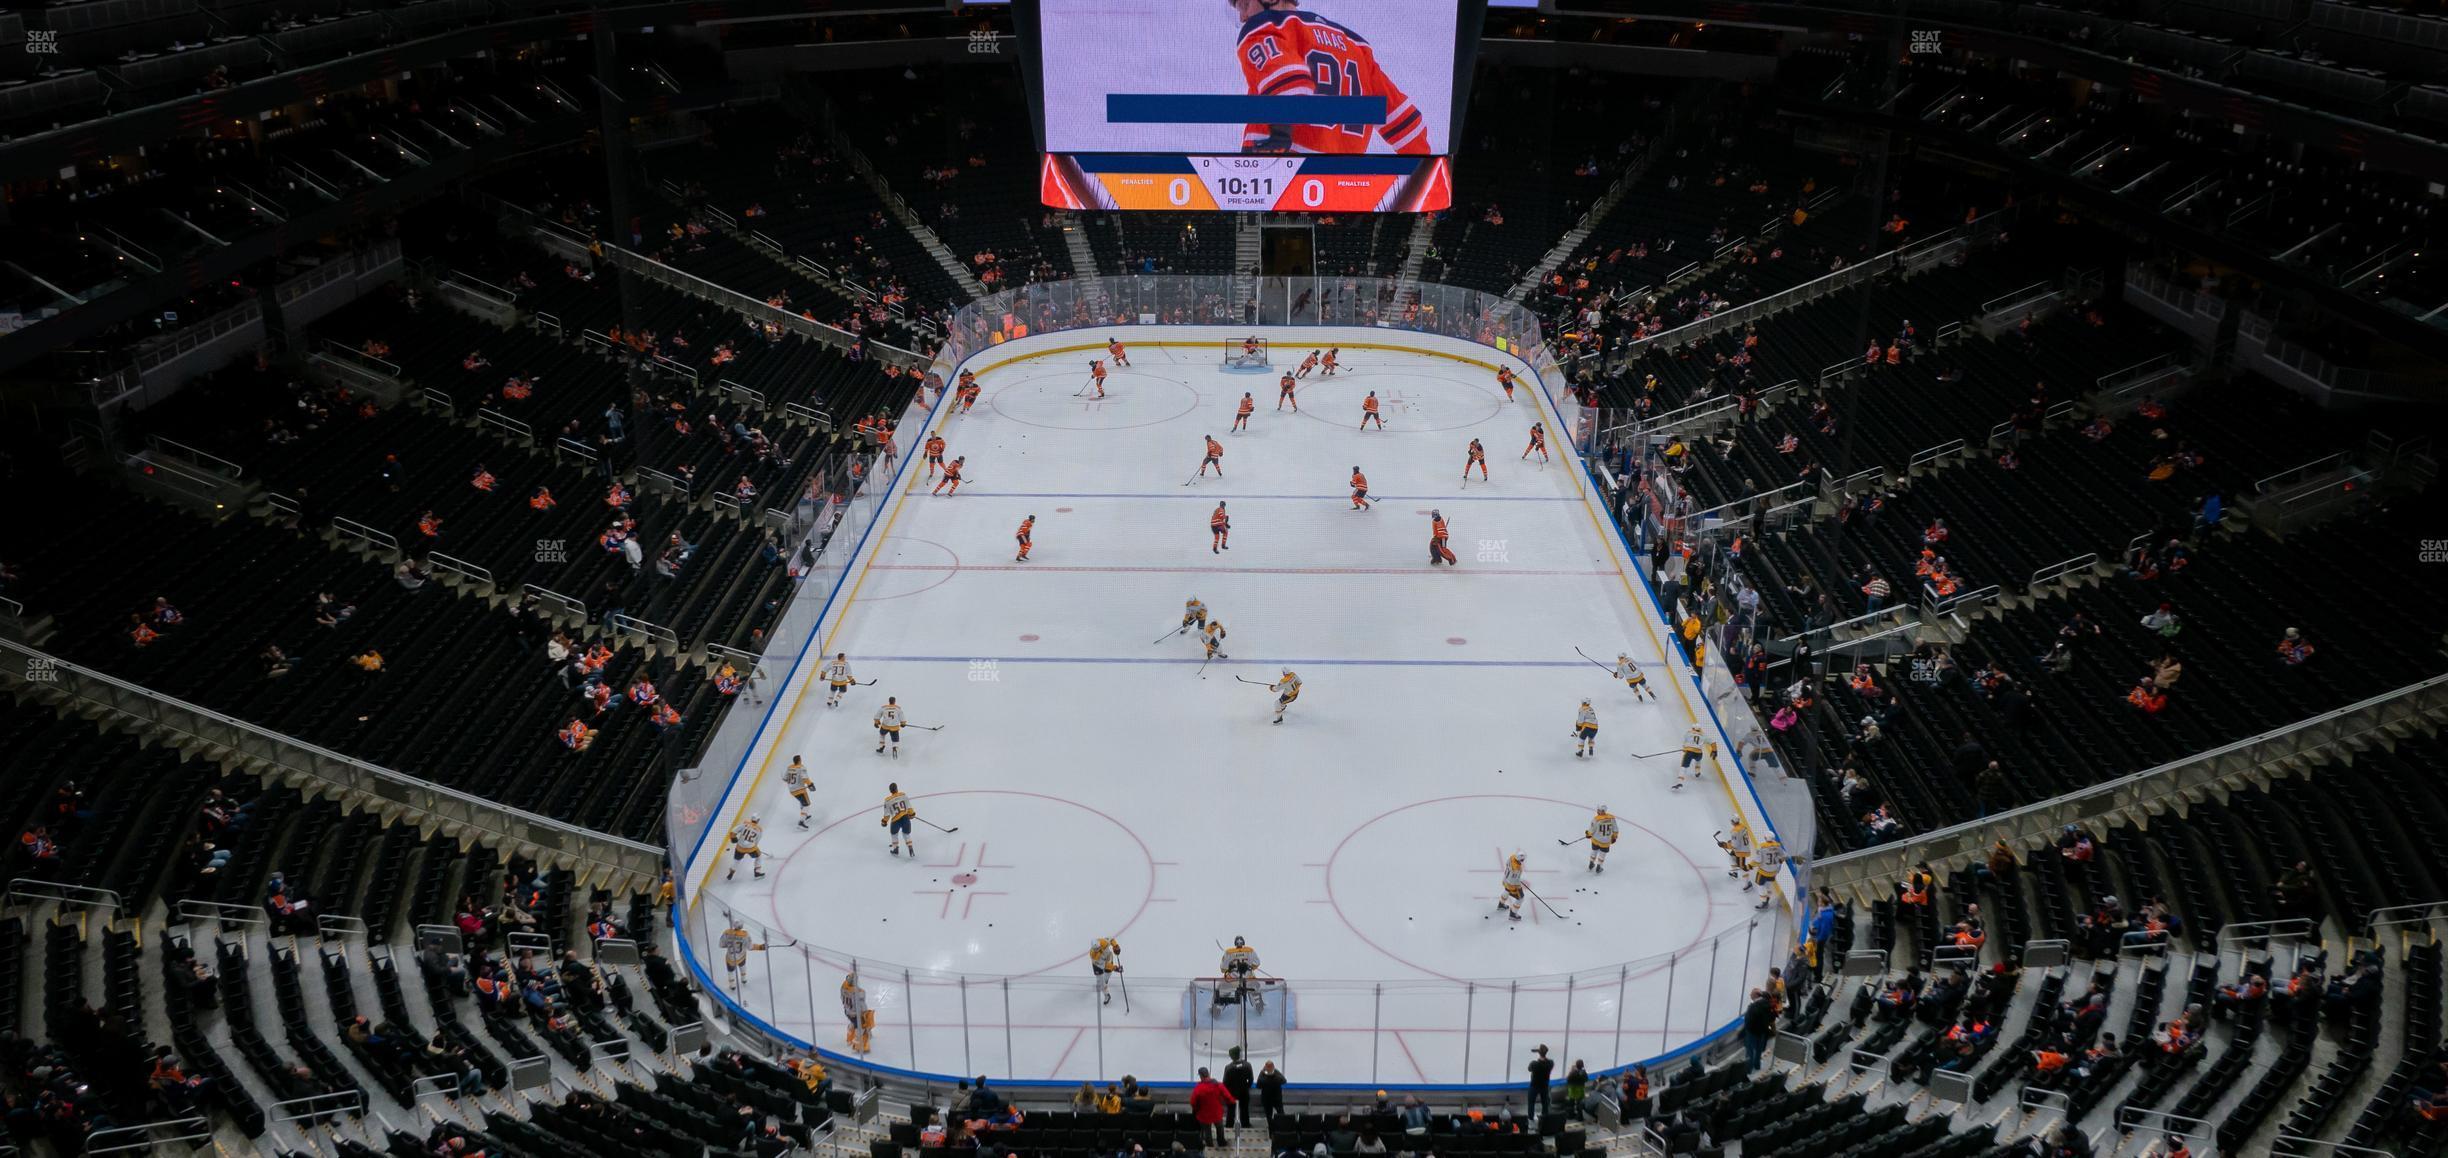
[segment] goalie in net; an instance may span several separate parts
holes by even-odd
[[[1185,997],[1185,1019],[1192,1034],[1194,1052],[1220,1055],[1237,1046],[1247,1056],[1279,1052],[1284,1048],[1284,1035],[1291,1025],[1291,1002],[1288,988],[1282,978],[1260,975],[1258,955],[1242,938],[1236,937],[1232,947],[1223,951],[1220,976],[1195,979]]]
[[[1255,335],[1235,340],[1230,338],[1225,342],[1222,353],[1223,365],[1225,369],[1265,369],[1271,366],[1267,339]]]

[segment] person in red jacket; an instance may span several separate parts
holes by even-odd
[[[1228,1111],[1236,1099],[1222,1083],[1212,1078],[1207,1068],[1201,1067],[1198,1071],[1198,1080],[1188,1096],[1194,1120],[1202,1129],[1202,1133],[1211,1132],[1217,1146],[1229,1145],[1225,1127]]]

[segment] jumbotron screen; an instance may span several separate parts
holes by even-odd
[[[1037,42],[1045,157],[1041,173],[1042,201],[1062,208],[1340,212],[1441,210],[1451,206],[1450,147],[1462,44],[1455,0],[1040,0]]]

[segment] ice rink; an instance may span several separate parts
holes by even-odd
[[[761,1021],[832,1051],[843,1045],[837,986],[854,959],[878,1019],[870,1060],[899,1068],[1029,1079],[1186,1079],[1237,1040],[1302,1082],[1497,1082],[1516,1072],[1535,1043],[1599,1069],[1664,1054],[1740,1015],[1745,978],[1783,960],[1790,923],[1781,904],[1757,911],[1712,840],[1736,806],[1714,761],[1678,790],[1675,751],[1699,709],[1612,532],[1582,494],[1548,399],[1528,380],[1508,400],[1494,378],[1498,359],[1346,346],[1342,373],[1302,380],[1297,411],[1278,408],[1276,377],[1311,349],[1283,330],[1269,372],[1223,370],[1222,345],[1135,327],[1100,401],[1084,383],[1103,334],[1078,333],[1064,350],[974,360],[985,394],[974,409],[935,421],[969,478],[956,496],[933,495],[923,465],[908,471],[822,650],[846,652],[862,685],[829,709],[812,658],[776,713],[780,737],[745,769],[764,828],[765,878],[715,872],[691,918],[691,942],[710,946],[727,910],[765,940],[732,995]],[[1191,1026],[1206,1008],[1185,993],[1241,935],[1289,990],[1244,1036]],[[914,798],[922,824],[915,857],[889,855],[879,805],[893,781]],[[1129,994],[1098,1002],[1085,952],[1102,935],[1120,939]],[[1515,924],[1496,909],[1500,866],[1514,849],[1526,854],[1533,899]],[[1583,828],[1601,803],[1624,825],[1604,875],[1587,872]],[[1174,630],[1193,595],[1229,630],[1221,660]],[[1607,661],[1626,651],[1649,671],[1657,700],[1645,703],[1574,649]],[[909,714],[899,756],[879,754],[871,717],[891,695]],[[815,771],[815,805],[804,829],[781,781],[794,754]],[[1570,726],[1584,697],[1599,713],[1598,755],[1578,759]],[[1448,518],[1459,566],[1428,566],[1430,510]],[[1278,726],[1267,684],[1290,668],[1304,689]],[[1196,478],[1206,434],[1224,444],[1223,477]],[[1521,458],[1533,422],[1548,425],[1551,464]],[[1353,511],[1347,481],[1355,465],[1369,476],[1375,508]],[[1491,479],[1460,475],[1470,439],[1485,442]],[[1229,503],[1230,550],[1211,551],[1209,515]],[[1015,561],[1015,528],[1035,516],[1032,557]],[[1246,433],[1229,429],[1245,390],[1257,405]],[[1386,430],[1356,428],[1374,390]]]

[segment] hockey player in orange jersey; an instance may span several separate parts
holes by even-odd
[[[1364,400],[1362,406],[1362,416],[1359,429],[1364,430],[1368,428],[1373,421],[1381,432],[1385,429],[1380,410],[1380,404],[1374,391],[1371,391]]]
[[[1224,450],[1219,442],[1208,435],[1205,439],[1205,453],[1195,478],[1204,478],[1209,468],[1213,467],[1218,478],[1224,477],[1219,460]]]
[[[1383,153],[1424,154],[1430,152],[1426,119],[1380,65],[1374,49],[1360,32],[1302,7],[1301,0],[1229,0],[1242,25],[1237,53],[1249,96],[1330,96],[1384,98],[1384,120],[1377,124],[1248,124],[1243,132],[1244,153],[1338,154]]]
[[[1249,419],[1254,409],[1254,398],[1250,392],[1245,392],[1238,405],[1234,422],[1231,432],[1240,432],[1247,429]]]
[[[1368,483],[1365,476],[1356,464],[1352,472],[1350,483],[1352,490],[1350,509],[1357,510],[1372,509],[1372,504],[1368,497]]]
[[[1280,390],[1278,408],[1280,412],[1288,402],[1296,413],[1299,409],[1295,395],[1296,383],[1294,376],[1288,372],[1279,379]]]
[[[1095,398],[1101,399],[1106,397],[1104,386],[1107,372],[1104,362],[1100,360],[1092,359],[1089,364],[1090,382],[1095,388]]]
[[[1110,359],[1117,367],[1128,368],[1130,364],[1124,345],[1117,339],[1109,339],[1107,350]]]

